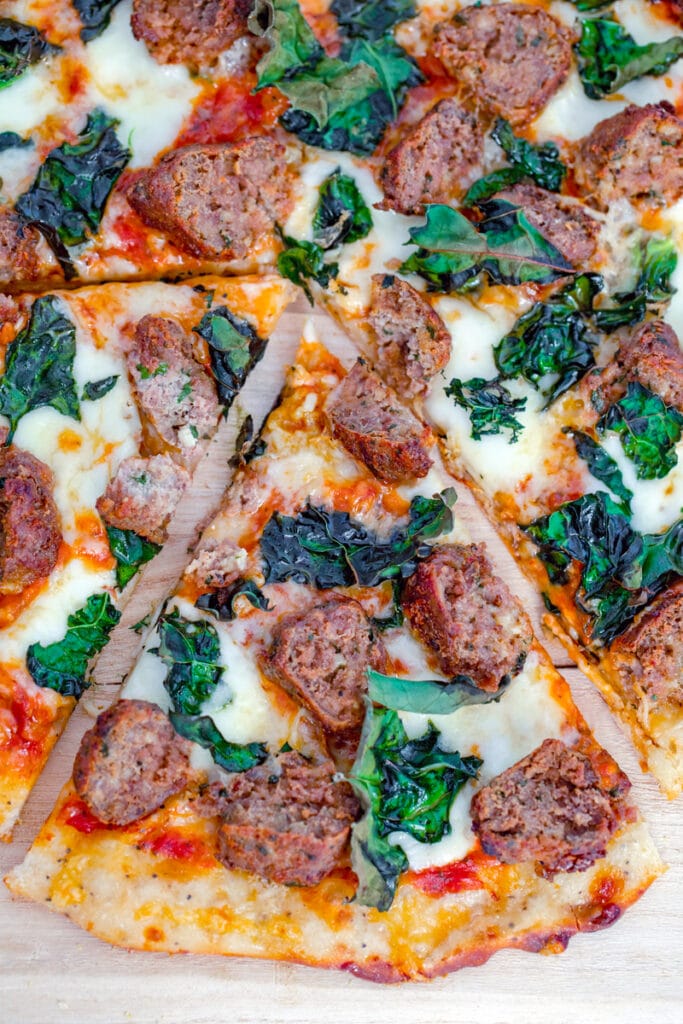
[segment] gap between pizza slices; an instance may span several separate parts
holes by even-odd
[[[80,743],[72,778],[24,861],[6,879],[13,892],[46,904],[102,938],[130,948],[264,957],[341,968],[376,981],[420,980],[483,961],[501,947],[559,953],[574,933],[612,924],[661,871],[661,862],[628,793],[629,782],[608,753],[597,744],[533,632],[522,606],[495,575],[482,545],[470,544],[433,436],[366,364],[346,355],[350,371],[311,338],[301,348],[280,399],[226,494],[224,505],[204,533],[175,592],[162,606],[118,701],[102,714]]]

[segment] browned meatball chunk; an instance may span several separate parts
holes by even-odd
[[[189,473],[182,467],[177,465],[168,454],[146,458],[132,457],[123,461],[104,493],[97,501],[97,510],[109,525],[122,530],[131,530],[157,544],[163,543],[166,538],[166,529],[168,522],[189,482]]]
[[[198,257],[229,259],[244,259],[266,239],[274,235],[274,222],[285,220],[290,206],[291,175],[286,164],[284,147],[270,138],[250,138],[239,143],[189,146],[170,152],[136,182],[129,194],[130,203],[145,223],[166,233],[177,246]]]
[[[156,704],[145,701],[122,699],[98,716],[94,727],[83,736],[74,764],[73,777],[76,790],[95,816],[103,822],[119,825],[126,825],[157,810],[169,797],[185,788],[190,777],[189,752],[190,744],[176,733],[167,716]]]
[[[480,689],[495,692],[504,678],[520,671],[533,638],[530,623],[520,604],[510,593],[504,582],[495,576],[482,544],[436,546],[428,558],[421,562],[406,582],[402,598],[402,606],[413,630],[424,644],[434,653],[440,668],[446,676],[468,675]]]
[[[599,224],[580,204],[566,199],[530,183],[522,182],[497,194],[496,198],[520,205],[532,226],[559,251],[572,266],[582,269],[595,253]]]
[[[184,63],[194,68],[211,63],[238,38],[247,31],[247,18],[251,5],[250,0],[133,0],[133,10],[131,18],[131,28],[136,39],[143,40],[152,56],[160,63]]]
[[[31,584],[48,576],[56,565],[62,537],[59,513],[53,497],[54,479],[51,470],[34,456],[13,446],[0,448],[0,594],[18,593]]]
[[[360,359],[329,397],[326,410],[331,432],[355,458],[362,462],[382,481],[397,482],[425,476],[433,463],[425,446],[429,438],[429,432],[411,412],[401,406],[395,392],[384,384]]]
[[[377,638],[361,605],[352,600],[328,600],[303,613],[286,616],[275,630],[272,645],[264,662],[264,670],[293,696],[307,706],[329,733],[338,733],[359,730],[364,718],[363,694],[367,691],[367,667],[382,671],[386,666],[386,655],[381,641]]]
[[[499,775],[475,794],[471,802],[472,828],[480,838],[484,851],[505,863],[538,861],[546,873],[585,870],[605,854],[609,838],[623,822],[632,819],[633,813],[625,798],[631,784],[605,751],[594,754],[602,760],[599,775],[591,758],[578,749],[568,747],[557,739],[548,739],[532,753]]]
[[[218,857],[228,867],[250,871],[281,884],[312,886],[332,871],[339,861],[349,838],[351,824],[358,813],[358,805],[347,782],[333,782],[335,768],[331,762],[313,765],[297,752],[283,754],[232,778],[225,785],[224,820],[218,832]]]
[[[146,441],[148,447],[155,452],[162,452],[167,448],[176,449],[182,461],[192,461],[197,439],[212,435],[220,414],[220,406],[213,378],[193,356],[193,343],[176,321],[147,314],[136,326],[134,344],[127,357],[127,364],[138,404],[147,426]]]
[[[372,276],[371,304],[368,316],[377,344],[377,364],[384,378],[398,393],[410,398],[426,393],[430,379],[447,365],[451,351],[451,337],[441,318],[424,296],[405,280],[391,275],[377,274]]]
[[[24,225],[18,215],[11,209],[0,205],[0,284],[13,284],[36,281],[41,275],[42,263],[39,252],[40,235],[37,229]]]
[[[665,101],[640,107],[631,105],[622,112],[599,123],[579,145],[574,164],[575,182],[586,201],[600,210],[607,210],[613,202],[622,198],[650,206],[671,204],[683,195],[683,121],[676,116],[673,106]]]
[[[570,32],[553,17],[540,8],[524,4],[511,4],[468,6],[456,13],[451,21],[437,25],[434,33],[433,52],[453,78],[470,94],[473,102],[480,103],[492,113],[502,115],[514,125],[526,124],[538,113],[567,78],[572,60]]]
[[[678,704],[683,704],[683,580],[661,595],[639,616],[626,632],[613,641],[610,650],[611,661],[628,696],[637,700],[643,695],[658,708],[666,701]]]
[[[475,117],[462,108],[455,99],[443,99],[389,152],[381,172],[381,183],[385,198],[378,208],[392,210],[406,214],[422,212],[426,203],[446,203],[461,198],[467,189],[483,172],[484,145],[482,132]]]

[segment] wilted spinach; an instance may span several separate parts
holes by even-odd
[[[479,205],[484,217],[476,226],[455,209],[441,204],[429,205],[426,210],[426,224],[409,230],[411,242],[419,248],[401,266],[402,273],[419,273],[428,283],[431,290],[459,292],[470,290],[479,285],[484,274],[492,283],[517,284],[529,282],[546,283],[576,273],[570,264],[530,223],[520,206],[501,200],[492,200]]]
[[[170,711],[169,718],[174,728],[181,736],[198,744],[209,751],[215,763],[225,770],[234,773],[246,771],[264,762],[268,756],[268,752],[263,743],[236,744],[224,738],[209,716],[194,716]]]
[[[73,370],[76,349],[74,324],[59,311],[55,295],[40,296],[32,305],[29,323],[7,347],[4,375],[0,379],[0,412],[10,420],[10,441],[20,419],[34,408],[45,406],[54,407],[58,412],[77,420],[81,417]]]
[[[117,588],[122,591],[127,584],[137,573],[141,567],[152,559],[161,550],[161,546],[139,535],[131,530],[124,530],[105,524],[111,552],[117,562],[116,573]]]
[[[664,41],[638,45],[632,36],[616,20],[596,18],[583,20],[581,38],[574,48],[577,56],[579,73],[585,93],[592,99],[600,99],[619,90],[628,82],[645,75],[656,76],[664,74],[669,67],[683,55],[683,37],[676,36]]]
[[[508,677],[495,692],[485,691],[476,686],[469,676],[460,675],[449,681],[425,680],[416,680],[387,676],[368,668],[368,696],[375,703],[396,711],[405,711],[427,715],[449,715],[462,707],[489,703],[500,700],[511,681]]]
[[[269,611],[272,607],[262,591],[253,580],[240,577],[228,586],[207,593],[200,596],[195,603],[196,607],[208,611],[222,621],[233,621],[237,616],[234,605],[236,599],[241,596],[246,598],[254,607],[264,611]]]
[[[595,478],[605,484],[614,495],[622,499],[626,511],[630,513],[630,503],[634,493],[625,485],[621,471],[617,463],[604,448],[589,435],[579,430],[571,430],[577,454],[586,462],[589,470]]]
[[[683,425],[683,416],[674,406],[667,406],[659,396],[645,388],[638,382],[630,381],[628,385],[626,394],[610,406],[597,425],[598,432],[604,433],[609,430],[616,432],[619,436],[626,455],[634,463],[638,479],[664,478],[677,463],[676,445],[680,439]]]
[[[550,141],[539,145],[533,145],[523,138],[515,135],[510,124],[506,120],[498,118],[490,135],[506,154],[511,165],[494,171],[475,182],[468,190],[462,200],[462,205],[467,207],[479,204],[503,189],[507,188],[528,177],[541,187],[558,193],[568,170],[561,160],[557,146]]]
[[[0,132],[0,153],[12,148],[28,148],[34,145],[31,137],[23,138],[15,132],[10,131]]]
[[[655,236],[649,236],[646,242],[638,244],[634,251],[634,260],[637,272],[637,280],[631,291],[614,294],[611,305],[603,307],[595,313],[595,322],[600,329],[609,333],[621,327],[637,323],[644,319],[651,307],[657,307],[671,298],[675,291],[671,284],[671,277],[676,267],[678,258],[677,249],[672,238]]]
[[[384,581],[404,578],[412,573],[418,560],[428,554],[430,549],[425,542],[451,530],[453,523],[451,507],[455,500],[454,492],[449,490],[432,498],[416,496],[411,501],[407,523],[394,528],[386,538],[381,538],[344,512],[331,511],[309,504],[295,517],[275,513],[266,525],[261,536],[261,551],[267,583],[284,581],[288,579],[326,589],[337,586],[376,586]]]
[[[285,235],[281,235],[286,248],[277,256],[277,267],[280,274],[302,288],[310,304],[314,302],[308,281],[315,280],[321,287],[326,288],[330,280],[338,274],[338,264],[333,262],[325,263],[325,252],[317,243],[304,240],[297,240]]]
[[[109,24],[112,12],[121,0],[72,0],[81,20],[83,27],[80,33],[80,37],[83,42],[87,42],[100,35]]]
[[[48,53],[54,52],[59,48],[51,46],[36,27],[5,17],[0,17],[0,89],[12,83],[30,67]]]
[[[215,627],[204,620],[193,622],[182,617],[178,610],[174,609],[160,618],[158,626],[160,641],[157,653],[168,669],[164,685],[172,699],[175,711],[190,715],[199,715],[202,705],[211,695],[222,677],[223,668],[220,664],[220,641]]]
[[[195,330],[208,344],[212,371],[216,382],[218,396],[223,405],[226,414],[254,366],[263,358],[268,340],[260,337],[248,321],[238,317],[225,306],[219,306],[206,313]]]
[[[334,0],[331,9],[343,34],[350,38],[360,37],[372,42],[378,40],[397,24],[414,16],[416,12],[414,0]]]
[[[318,205],[313,220],[313,241],[324,250],[346,243],[350,243],[366,237],[372,229],[373,224],[371,214],[353,178],[338,169],[320,185]]]
[[[479,440],[485,435],[498,434],[506,430],[511,431],[510,442],[515,443],[523,429],[523,424],[516,419],[516,414],[524,410],[527,398],[514,398],[506,387],[497,379],[473,378],[464,382],[454,377],[444,389],[446,395],[453,398],[456,403],[468,411],[471,424],[471,435],[474,440]]]
[[[114,388],[119,378],[118,374],[101,379],[97,381],[88,382],[84,385],[81,400],[86,400],[95,401],[100,399]]]
[[[38,686],[52,689],[63,695],[78,698],[90,684],[86,679],[88,663],[106,644],[111,631],[120,619],[121,614],[115,607],[108,593],[99,593],[89,597],[84,607],[68,616],[66,633],[62,640],[45,646],[39,643],[32,644],[28,649],[26,659],[27,669]]]

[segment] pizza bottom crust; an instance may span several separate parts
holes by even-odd
[[[500,948],[516,948],[545,953],[562,952],[573,933],[601,929],[617,920],[663,870],[663,865],[642,820],[628,825],[611,841],[607,855],[586,872],[560,874],[551,880],[536,875],[532,864],[499,867],[482,888],[430,896],[408,881],[401,884],[391,910],[384,913],[352,903],[355,885],[352,873],[342,870],[310,888],[288,887],[265,881],[247,872],[228,870],[211,856],[172,856],[143,849],[133,834],[99,829],[87,834],[66,823],[63,812],[75,795],[70,783],[25,859],[5,880],[12,892],[64,914],[82,928],[115,945],[131,949],[264,958],[345,970],[374,981],[425,980],[465,966],[483,963]]]

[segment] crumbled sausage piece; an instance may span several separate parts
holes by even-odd
[[[168,454],[147,457],[130,457],[121,463],[104,493],[97,501],[97,510],[109,525],[122,530],[131,530],[157,544],[164,543],[168,522],[189,483],[189,473],[182,467],[177,465]]]
[[[48,576],[55,567],[62,538],[60,516],[53,496],[54,480],[51,470],[42,462],[29,453],[11,445],[0,449],[0,594],[20,593],[27,586]]]
[[[654,707],[661,707],[664,702],[683,705],[683,582],[679,581],[655,599],[638,617],[628,630],[614,640],[610,648],[610,659],[628,695],[632,695],[637,699],[643,694]]]
[[[135,38],[143,41],[154,58],[161,64],[184,63],[193,69],[210,64],[237,39],[246,33],[248,16],[251,5],[250,0],[133,0],[131,27]]]
[[[36,228],[23,224],[18,215],[11,208],[0,206],[0,285],[5,284],[15,285],[22,282],[33,282],[39,278],[43,269],[39,251],[40,235]]]

